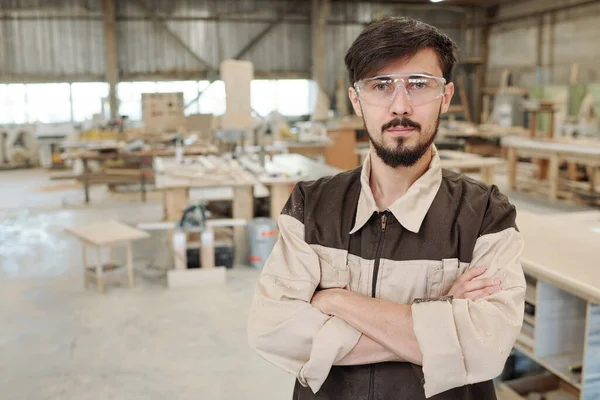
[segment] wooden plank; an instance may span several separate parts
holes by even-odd
[[[550,190],[549,195],[550,199],[554,201],[558,199],[559,172],[559,158],[558,154],[551,154],[550,161],[548,169],[549,174],[548,179],[550,183]]]
[[[164,191],[163,196],[163,213],[165,221],[178,221],[183,217],[183,213],[189,202],[189,190],[186,188],[171,188]]]
[[[360,164],[357,155],[355,154],[356,142],[356,131],[353,129],[347,129],[345,130],[328,130],[327,133],[329,137],[333,142],[333,146],[328,146],[324,148],[324,155],[326,164],[342,170],[347,170],[355,168]]]
[[[65,227],[64,230],[76,237],[94,246],[109,246],[121,244],[134,240],[144,239],[151,237],[148,233],[134,228],[117,221],[107,221],[105,222],[97,222],[83,226]]]
[[[251,130],[254,125],[252,113],[250,90],[250,85],[254,75],[253,62],[227,59],[221,62],[220,69],[221,76],[225,84],[226,98],[226,107],[225,114],[222,119],[222,128],[226,130]]]
[[[516,190],[516,186],[517,164],[517,150],[512,147],[508,147],[508,184],[510,190]]]
[[[215,267],[214,232],[209,228],[200,234],[201,239],[200,256],[200,262],[201,268],[205,269],[211,269]]]
[[[270,213],[271,219],[277,221],[282,210],[290,196],[291,192],[292,185],[288,183],[279,183],[270,185],[270,193],[271,197],[270,202]]]
[[[183,270],[187,269],[187,250],[188,246],[186,233],[181,230],[177,230],[173,232],[172,242],[174,261],[173,265],[175,270]]]
[[[233,219],[240,219],[251,220],[254,215],[253,192],[252,186],[237,186],[233,188],[234,192],[232,215]],[[234,226],[234,244],[235,248],[234,263],[238,264],[247,265],[248,263],[249,246],[247,228],[246,226]]]

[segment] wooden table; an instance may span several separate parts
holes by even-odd
[[[169,148],[165,149],[157,148],[147,151],[116,151],[105,153],[100,153],[96,151],[90,151],[95,148],[90,146],[87,150],[75,152],[66,156],[65,159],[80,159],[83,164],[83,173],[75,178],[83,183],[84,187],[85,199],[86,204],[90,203],[89,188],[92,184],[133,183],[139,182],[141,186],[142,198],[145,202],[146,184],[152,181],[152,164],[155,157],[173,157],[175,154],[175,150]],[[113,169],[110,173],[104,174],[97,174],[91,173],[88,164],[89,161],[125,160],[130,159],[137,160],[140,165],[139,173],[136,173],[131,171],[119,173],[118,169]],[[184,147],[184,155],[198,155],[213,154],[217,151],[213,146],[209,148],[189,147]],[[105,148],[102,147],[96,150],[102,150]]]
[[[549,192],[548,195],[551,200],[558,199],[560,162],[569,162],[589,166],[592,172],[591,177],[590,188],[593,193],[594,189],[597,169],[600,168],[600,141],[588,140],[567,139],[559,140],[533,139],[532,138],[514,137],[506,137],[502,139],[502,146],[508,149],[508,180],[510,190],[517,190],[517,165],[519,157],[529,157],[549,160],[548,169]]]
[[[475,154],[449,150],[440,150],[438,151],[441,161],[441,166],[446,169],[457,170],[461,172],[476,171],[480,174],[482,181],[488,185],[494,184],[495,180],[495,172],[496,168],[505,166],[506,162],[504,159],[496,157],[482,157]]]
[[[157,189],[163,191],[164,218],[168,221],[177,221],[181,219],[184,210],[189,204],[189,190],[195,188],[231,187],[233,191],[233,199],[232,218],[250,220],[254,217],[253,187],[260,182],[252,174],[231,164],[232,172],[231,180],[223,179],[214,180],[209,176],[200,174],[194,175],[194,166],[179,165],[172,161],[168,161],[163,166],[164,170],[155,172],[155,184]],[[235,263],[246,263],[248,256],[248,241],[247,230],[245,226],[235,226],[234,231],[235,255]]]
[[[600,251],[598,245],[600,241],[600,211],[543,215],[518,210],[517,223],[526,243],[521,263],[527,278],[526,309],[522,332],[515,346],[518,351],[538,363],[554,376],[567,383],[566,387],[557,379],[535,376],[501,384],[498,392],[506,394],[502,399],[525,398],[524,387],[545,386],[549,389],[557,389],[562,385],[564,392],[574,392],[574,396],[568,398],[591,400],[600,398]],[[583,373],[575,372],[569,368],[578,365],[583,367]],[[514,397],[520,390],[523,397]]]
[[[97,285],[98,292],[103,295],[104,289],[103,274],[107,266],[104,265],[102,259],[102,248],[112,248],[125,245],[127,253],[127,259],[126,264],[128,276],[128,284],[131,289],[134,284],[133,259],[132,252],[132,241],[143,239],[151,237],[148,233],[131,227],[122,223],[115,221],[107,221],[105,222],[98,222],[84,226],[70,227],[66,227],[65,231],[76,237],[81,241],[82,247],[82,257],[84,272],[84,288],[86,288],[90,280],[95,280]],[[90,246],[94,248],[96,252],[97,258],[95,267],[90,268],[87,264],[87,250],[86,246]]]

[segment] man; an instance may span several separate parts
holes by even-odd
[[[369,25],[354,42],[345,58],[352,86],[348,91],[356,114],[362,117],[371,142],[371,150],[362,167],[313,182],[297,184],[279,218],[280,237],[259,278],[249,317],[249,342],[267,360],[297,376],[293,399],[496,399],[492,379],[500,374],[521,327],[524,307],[525,280],[520,263],[523,243],[515,224],[515,209],[497,189],[442,168],[433,143],[441,114],[447,112],[454,89],[450,80],[457,53],[456,45],[436,28],[409,18],[387,18]]]

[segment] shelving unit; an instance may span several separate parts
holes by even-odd
[[[541,216],[521,211],[517,221],[526,243],[522,261],[526,277],[525,312],[522,330],[514,347],[516,352],[541,367],[542,372],[517,379],[497,383],[498,398],[502,400],[527,399],[531,393],[543,393],[546,400],[562,399],[596,400],[600,397],[600,253],[584,249],[589,247],[591,242],[600,243],[600,235],[594,230],[596,226],[600,227],[600,212],[590,213],[570,213],[564,216]],[[572,255],[567,257],[565,249]]]

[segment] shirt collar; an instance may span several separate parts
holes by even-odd
[[[442,171],[441,162],[436,148],[433,144],[433,156],[427,171],[413,183],[406,193],[395,201],[388,209],[401,224],[408,230],[412,232],[417,233],[441,185],[442,177]],[[371,171],[371,154],[369,154],[364,161],[360,179],[361,187],[356,213],[354,226],[350,232],[352,234],[358,231],[371,218],[372,214],[379,211],[370,188],[369,180]]]

